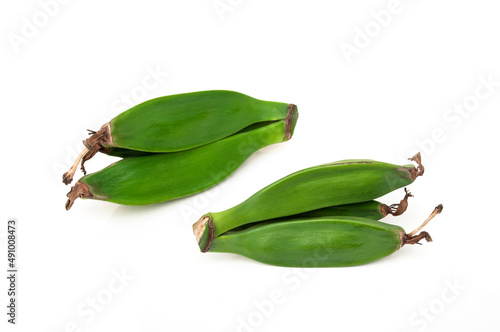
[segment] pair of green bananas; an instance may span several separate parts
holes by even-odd
[[[267,264],[291,267],[331,267],[359,265],[379,259],[393,253],[406,244],[414,244],[423,239],[431,242],[431,238],[427,232],[417,233],[428,221],[442,210],[442,205],[438,206],[424,224],[413,232],[407,233],[400,227],[378,221],[389,214],[400,215],[406,210],[409,191],[399,205],[388,206],[373,200],[394,190],[409,185],[424,172],[419,153],[411,159],[419,166],[409,165],[401,166],[369,160],[346,160],[305,169],[287,176],[264,188],[240,204],[225,211],[206,214],[192,226],[201,252],[222,252],[239,254]]]
[[[138,105],[118,115],[96,132],[91,132],[92,136],[84,141],[85,148],[79,156],[69,171],[63,175],[63,183],[70,184],[79,164],[86,175],[84,163],[99,152],[124,158],[100,171],[83,176],[72,188],[67,197],[66,209],[69,210],[77,198],[95,199],[128,205],[139,205],[157,203],[198,193],[213,186],[231,174],[252,154],[265,146],[286,141],[292,137],[298,116],[297,105],[255,99],[243,94],[230,91],[214,90],[167,96],[153,99]]]

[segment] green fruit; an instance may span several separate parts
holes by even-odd
[[[193,231],[201,247],[208,245],[200,242],[204,232],[214,232],[208,238],[218,236],[234,228],[251,223],[294,215],[326,207],[356,203],[368,201],[384,195],[394,190],[411,184],[418,176],[422,175],[424,170],[420,160],[420,153],[410,159],[418,162],[418,167],[411,165],[400,166],[371,160],[346,160],[313,167],[296,172],[277,181],[261,190],[237,206],[218,213],[208,213],[193,225]],[[211,227],[206,226],[211,222]]]
[[[411,193],[405,189],[405,197],[401,200],[399,204],[386,205],[375,200],[364,202],[333,206],[310,211],[291,216],[282,217],[286,219],[295,218],[310,218],[323,217],[344,216],[368,218],[374,220],[381,220],[389,214],[397,217],[406,211],[408,203],[407,201],[409,197],[412,197]]]
[[[121,160],[98,172],[86,175],[79,180],[67,195],[69,199],[66,204],[66,209],[70,209],[76,197],[102,200],[127,205],[141,205],[162,202],[194,194],[209,188],[221,181],[233,172],[254,152],[266,146],[285,141],[290,138],[289,129],[283,119],[269,124],[254,125],[236,134],[222,140],[196,148],[183,151],[168,153],[159,153]]]
[[[423,232],[417,235],[405,233],[403,228],[367,218],[345,217],[322,217],[302,219],[294,219],[287,221],[258,223],[245,229],[237,231],[230,231],[220,236],[214,238],[208,251],[239,254],[260,262],[273,265],[288,267],[341,267],[365,264],[387,256],[400,249],[403,245],[418,243],[421,239],[432,240],[427,232]],[[424,224],[443,210],[440,204]]]
[[[292,134],[292,129],[297,118],[296,105],[259,100],[237,92],[219,90],[180,94],[162,97],[150,100],[136,106],[120,114],[104,125],[88,139],[84,141],[85,149],[73,166],[63,177],[63,182],[69,184],[80,161],[85,174],[84,162],[93,157],[98,151],[110,154],[116,153],[115,148],[130,150],[161,153],[187,150],[218,141],[236,133],[253,124],[282,120],[286,120],[289,131],[289,139]]]
[[[186,150],[217,141],[237,132],[246,127],[259,122],[282,120],[288,115],[289,104],[259,100],[240,93],[231,91],[215,90],[181,94],[162,97],[150,100],[136,106],[115,117],[110,123],[112,142],[104,145],[151,152],[168,152]]]

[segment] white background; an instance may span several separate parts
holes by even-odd
[[[497,236],[500,229],[497,207],[500,82],[499,8],[494,1],[352,1],[153,1],[63,1],[44,6],[50,0],[5,2],[0,5],[1,38],[0,89],[2,159],[1,166],[1,267],[6,270],[6,220],[12,217],[19,219],[19,291],[18,326],[6,324],[7,283],[4,277],[0,283],[1,331],[366,331],[499,331],[500,297]],[[190,227],[204,212],[226,210],[273,181],[302,168],[341,159],[364,158],[402,164],[419,149],[427,172],[409,188],[414,195],[405,216],[384,219],[411,231],[441,202],[445,210],[426,227],[435,242],[406,247],[389,257],[361,267],[300,270],[268,266],[228,254],[200,254]],[[127,207],[104,202],[78,200],[70,212],[63,209],[68,189],[60,178],[81,148],[87,127],[94,130],[128,107],[156,96],[210,89],[230,89],[258,98],[298,104],[300,116],[292,141],[260,150],[223,183],[204,193],[172,202],[142,207]],[[87,171],[96,171],[117,159],[100,154],[87,164]],[[380,199],[389,204],[398,202],[403,195],[402,189]],[[159,72],[154,81],[147,77],[152,70]],[[226,12],[218,12],[213,5],[226,6]],[[357,52],[347,55],[341,50],[349,48]],[[465,109],[460,115],[453,106]]]

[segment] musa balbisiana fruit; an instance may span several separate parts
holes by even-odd
[[[206,190],[223,180],[239,167],[254,152],[266,146],[288,140],[292,136],[295,121],[289,122],[285,119],[275,121],[255,124],[225,138],[212,143],[183,151],[167,153],[158,153],[123,159],[97,172],[83,176],[72,188],[67,197],[66,209],[69,210],[77,198],[93,199],[128,205],[141,205],[157,203],[187,196]]]
[[[413,183],[415,179],[423,174],[424,168],[421,163],[420,153],[409,159],[416,162],[418,166],[411,164],[403,166],[370,160],[345,160],[308,168],[289,175],[269,185],[256,193],[245,201],[225,211],[205,214],[200,220],[193,225],[193,231],[202,251],[207,251],[212,239],[228,231],[244,225],[271,219],[286,217],[329,207],[370,201],[395,190]]]
[[[85,148],[76,159],[70,170],[63,175],[63,183],[70,184],[80,162],[82,170],[86,175],[84,163],[91,158],[98,152],[120,157],[130,157],[141,156],[153,153],[166,153],[184,151],[219,141],[237,133],[253,125],[274,122],[286,123],[285,140],[290,140],[298,114],[296,106],[292,104],[259,100],[237,92],[221,90],[212,90],[166,96],[146,101],[120,114],[104,125],[97,131],[90,131],[92,136],[84,141]]]
[[[291,219],[324,217],[343,216],[368,218],[375,220],[379,220],[385,218],[387,215],[398,216],[404,213],[408,206],[408,198],[413,196],[405,187],[405,196],[399,203],[395,204],[387,205],[378,201],[373,200],[357,203],[331,206],[294,215],[285,217],[282,219]]]
[[[266,264],[288,267],[341,267],[365,264],[387,256],[397,251],[406,244],[417,244],[420,240],[433,241],[427,231],[417,234],[424,225],[436,215],[442,211],[442,205],[439,205],[421,226],[410,233],[406,233],[403,228],[368,218],[343,216],[339,217],[317,217],[286,220],[261,222],[241,229],[227,232],[213,239],[208,251],[238,254]]]

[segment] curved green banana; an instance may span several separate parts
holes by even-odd
[[[262,101],[237,92],[220,90],[215,90],[181,94],[157,98],[138,105],[114,118],[110,123],[110,133],[112,141],[104,145],[151,152],[168,152],[185,150],[217,141],[237,132],[252,124],[260,122],[281,120],[287,117],[289,109],[289,104],[276,102]]]
[[[408,198],[413,196],[405,187],[405,195],[399,204],[392,204],[389,206],[375,200],[364,202],[348,204],[344,205],[332,206],[281,218],[282,219],[292,219],[325,217],[342,216],[357,217],[368,218],[374,220],[379,220],[384,218],[388,215],[398,216],[402,214],[406,211],[408,204]]]
[[[292,104],[259,100],[237,92],[221,90],[213,90],[166,96],[150,100],[140,104],[120,114],[104,125],[88,139],[84,141],[85,149],[76,161],[72,168],[63,176],[63,182],[67,184],[71,182],[79,162],[85,174],[84,163],[91,158],[99,151],[112,154],[111,148],[117,148],[149,152],[176,152],[190,149],[221,140],[253,124],[271,121],[286,120],[289,127],[293,127],[292,122],[296,121],[296,106]]]
[[[433,241],[427,231],[414,235],[419,229],[408,234],[401,227],[366,218],[345,217],[331,217],[300,219],[270,223],[259,224],[240,231],[230,231],[214,239],[208,251],[239,254],[260,262],[273,265],[289,267],[341,267],[365,264],[392,254],[406,244],[414,244],[423,239]],[[441,204],[434,211],[424,224],[443,210]]]
[[[294,215],[247,224],[234,228],[224,234],[235,231],[240,231],[256,225],[262,225],[279,222],[286,221],[306,219],[332,217],[354,217],[367,218],[373,220],[379,220],[384,218],[389,214],[394,216],[398,216],[404,213],[408,206],[408,198],[413,196],[405,187],[405,195],[399,204],[392,204],[389,206],[374,200],[364,202],[342,205],[328,207],[310,211]]]
[[[355,160],[341,161],[313,167],[296,172],[281,179],[266,187],[238,205],[222,212],[205,214],[192,228],[200,246],[210,246],[209,242],[202,244],[200,240],[204,232],[210,233],[209,240],[239,226],[255,222],[289,216],[331,206],[355,203],[371,200],[384,195],[398,188],[409,185],[419,176],[423,174],[424,170],[418,153],[410,160],[417,161],[418,167],[407,165],[401,166],[370,160]]]
[[[140,205],[156,203],[174,199],[194,194],[209,188],[221,181],[235,170],[254,152],[266,146],[288,140],[291,128],[287,128],[286,122],[282,120],[263,125],[257,125],[222,140],[196,148],[179,152],[154,154],[133,158],[126,158],[111,165],[98,172],[84,176],[74,185],[68,195],[66,209],[69,210],[76,198],[90,198],[128,205]]]

